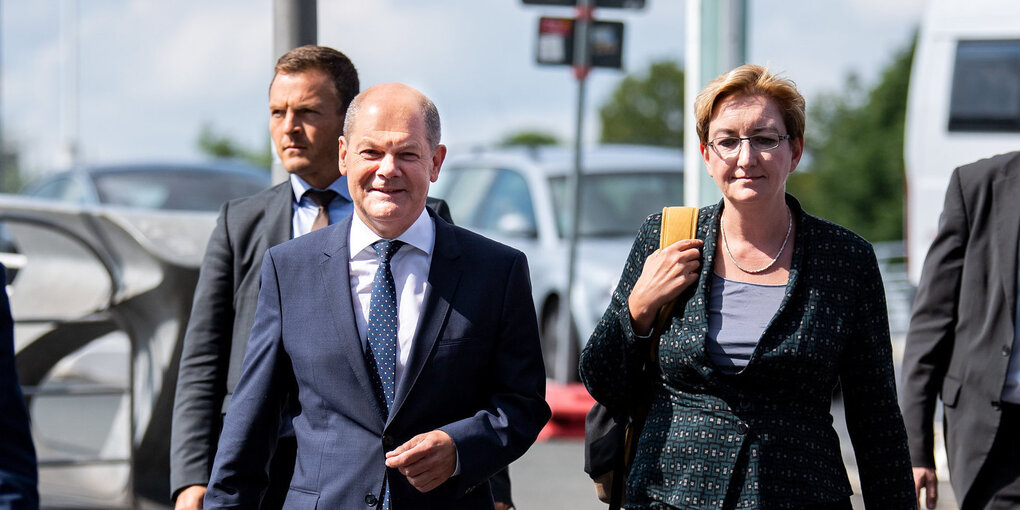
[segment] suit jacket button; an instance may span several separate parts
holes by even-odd
[[[1001,352],[1004,357],[1008,357],[1010,354],[1010,348],[1008,347],[1003,347]]]
[[[737,428],[737,432],[742,435],[747,433],[748,429],[748,426],[744,423],[738,423]]]
[[[388,448],[394,445],[394,440],[392,436],[388,435],[384,435],[382,438],[382,443],[384,447]]]
[[[368,506],[375,507],[379,502],[378,498],[373,494],[367,494],[365,497],[365,502]]]

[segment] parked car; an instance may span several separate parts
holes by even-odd
[[[455,223],[522,250],[528,256],[547,372],[551,377],[556,371],[556,355],[560,334],[559,320],[567,282],[566,267],[568,227],[571,223],[571,211],[566,210],[568,176],[573,168],[573,151],[560,147],[536,147],[478,151],[450,157],[429,194],[447,200]],[[645,146],[606,145],[587,150],[583,156],[583,173],[580,185],[581,216],[572,309],[572,330],[567,367],[576,367],[576,357],[606,309],[637,231],[646,217],[667,205],[680,205],[683,199],[683,158],[680,150]],[[569,379],[576,377],[576,368],[565,376]]]
[[[217,211],[222,203],[234,198],[255,194],[271,185],[269,172],[236,162],[211,162],[198,164],[150,163],[94,166],[83,166],[44,177],[32,182],[21,193],[25,195],[83,204],[102,204],[164,210]]]

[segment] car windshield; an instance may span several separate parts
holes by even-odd
[[[605,173],[582,175],[580,185],[581,219],[579,227],[579,237],[605,237],[626,236],[633,237],[647,216],[652,213],[661,211],[664,206],[681,204],[683,200],[683,174],[679,171],[664,171],[660,172],[637,172]],[[549,178],[557,212],[557,223],[561,236],[566,236],[572,211],[566,211],[566,176],[558,176]]]
[[[264,180],[240,173],[181,170],[163,171],[119,171],[93,174],[100,203],[154,209],[204,211],[216,211],[225,202],[231,199],[254,194],[266,188],[269,182],[268,177]]]

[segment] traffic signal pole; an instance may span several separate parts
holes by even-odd
[[[589,33],[593,18],[594,0],[577,0],[576,11],[573,70],[578,83],[573,170],[567,180],[570,199],[569,206],[572,211],[572,219],[568,238],[567,279],[563,307],[560,317],[560,333],[556,348],[555,380],[562,383],[570,382],[571,375],[578,368],[571,365],[573,349],[579,348],[572,334],[573,328],[573,299],[581,209],[580,196],[580,183],[582,164],[584,109],[585,103],[587,77],[590,71]]]

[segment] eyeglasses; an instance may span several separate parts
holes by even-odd
[[[746,137],[723,136],[715,138],[708,143],[708,146],[713,148],[721,158],[728,158],[738,154],[742,145],[742,141],[747,140],[751,148],[758,151],[769,151],[777,148],[783,140],[791,139],[790,134],[782,135],[771,133],[767,134],[759,134]]]

